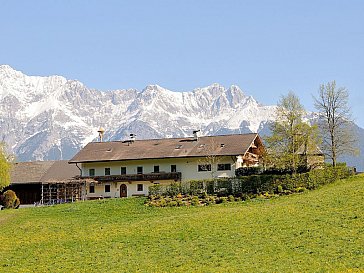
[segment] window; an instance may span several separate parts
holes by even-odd
[[[199,172],[206,171],[211,171],[211,164],[204,164],[202,165],[198,165],[198,170]]]
[[[154,166],[154,173],[159,173],[160,172],[159,167],[159,165],[155,165],[157,166]]]
[[[173,172],[177,172],[177,170],[176,165],[171,165],[171,170],[172,174]]]
[[[137,191],[143,191],[143,184],[137,184]]]
[[[110,175],[110,168],[105,168],[105,175]]]
[[[137,174],[143,174],[143,167],[142,166],[138,166],[137,169]]]
[[[89,193],[95,193],[95,186],[92,184],[90,184],[89,189]]]
[[[108,192],[110,192],[110,185],[105,185],[105,193]]]
[[[126,174],[126,167],[121,167],[120,175],[121,173],[121,175]]]
[[[89,169],[89,176],[95,176],[95,169]]]
[[[229,163],[227,164],[219,164],[217,165],[217,169],[218,171],[231,170],[231,164]]]

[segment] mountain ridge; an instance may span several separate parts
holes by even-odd
[[[140,91],[132,88],[103,91],[89,88],[79,81],[56,75],[43,77],[39,76],[29,76],[6,65],[0,65],[0,115],[1,141],[6,142],[19,161],[69,159],[87,143],[97,139],[97,130],[101,126],[106,129],[104,140],[123,140],[128,139],[130,133],[136,134],[139,139],[191,136],[193,130],[198,129],[205,135],[258,132],[262,135],[269,134],[269,124],[274,121],[276,105],[265,106],[257,102],[253,97],[248,95],[237,85],[232,85],[227,88],[217,83],[204,87],[195,88],[191,91],[178,92],[172,91],[155,84],[148,85]],[[364,159],[360,165],[364,170]],[[363,142],[360,148],[364,154]],[[357,127],[359,132],[364,129]],[[350,162],[357,162],[353,158]]]
[[[105,136],[105,140],[120,140],[128,138],[130,133],[135,133],[140,138],[182,137],[190,136],[193,129],[200,129],[204,135],[221,133],[242,132],[257,132],[267,123],[271,121],[275,106],[264,106],[256,102],[252,96],[247,96],[236,84],[226,88],[218,83],[214,83],[206,87],[196,88],[191,91],[179,92],[172,91],[155,84],[147,85],[143,90],[131,89],[122,89],[103,91],[88,88],[82,83],[76,80],[69,80],[61,76],[28,76],[6,65],[0,65],[0,128],[4,129],[1,135],[2,140],[8,143],[19,159],[23,161],[34,160],[68,159],[88,142],[97,137],[97,129],[101,126],[107,129]],[[243,120],[239,117],[246,116]]]

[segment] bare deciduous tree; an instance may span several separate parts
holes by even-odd
[[[352,155],[357,152],[357,138],[354,131],[352,129],[352,120],[350,110],[348,103],[349,94],[347,89],[344,87],[337,87],[335,81],[324,84],[321,84],[319,88],[319,94],[317,98],[315,96],[315,106],[319,114],[319,119],[318,123],[322,139],[322,149],[326,156],[330,158],[333,166],[336,166],[338,156],[349,154]]]

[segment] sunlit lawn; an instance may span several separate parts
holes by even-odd
[[[246,202],[222,204],[205,207],[155,208],[143,206],[144,199],[119,199],[99,201],[91,201],[40,208],[0,211],[0,272],[176,272],[347,272],[364,270],[364,176],[326,186],[315,191],[267,200],[258,199]]]

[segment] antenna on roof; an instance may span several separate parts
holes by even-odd
[[[105,132],[105,129],[102,127],[101,126],[97,132],[99,133],[99,142],[102,142],[103,140],[103,136]]]

